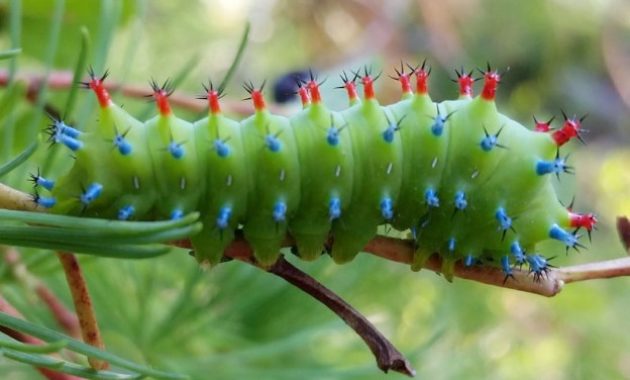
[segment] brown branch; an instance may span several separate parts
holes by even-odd
[[[35,211],[43,212],[46,210],[43,208],[38,206],[32,199],[30,195],[20,191],[14,189],[1,183],[0,184],[0,208],[12,210]]]
[[[35,345],[39,345],[46,344],[42,340],[12,329],[4,327],[0,327],[0,331],[23,343]],[[79,380],[80,378],[67,374],[58,372],[50,369],[38,367],[36,368],[44,378],[51,380]],[[20,312],[7,301],[4,297],[0,295],[0,312],[17,318],[24,319]]]
[[[550,297],[555,295],[561,291],[565,282],[562,273],[563,268],[549,270],[546,276],[535,282],[532,275],[527,270],[514,269],[514,278],[505,282],[505,275],[500,268],[489,266],[474,266],[468,267],[457,261],[454,268],[454,276],[461,278],[500,287],[523,291]],[[413,242],[409,240],[380,236],[376,236],[364,247],[363,251],[388,260],[408,265],[412,263],[414,251]],[[227,257],[251,262],[253,251],[241,234],[237,234],[235,239],[223,254]],[[433,254],[424,264],[424,268],[440,273],[442,269],[442,261],[438,254]],[[191,248],[190,241],[180,241],[175,244],[181,247]],[[289,247],[294,245],[293,240],[288,236],[283,245]],[[630,270],[630,263],[626,264]]]
[[[559,293],[563,288],[565,283],[603,278],[609,278],[630,275],[630,262],[623,260],[612,262],[595,262],[573,267],[551,268],[540,281],[533,281],[533,276],[526,270],[514,269],[514,280],[510,279],[504,283],[505,276],[500,268],[488,266],[476,266],[466,267],[459,262],[455,264],[454,276],[499,287],[523,291],[550,297]],[[406,264],[411,264],[414,250],[412,241],[382,236],[377,236],[365,246],[364,251],[388,260]],[[0,208],[34,211],[38,210],[30,199],[29,195],[0,184]],[[252,254],[251,248],[241,235],[237,237],[223,254],[227,257],[247,260]],[[438,255],[433,255],[424,263],[425,268],[440,273],[442,267],[442,263]],[[183,247],[191,248],[189,241],[182,241],[174,244]],[[295,245],[288,236],[283,246],[288,247]],[[625,226],[626,217],[620,217],[621,223]],[[10,202],[3,199],[5,195],[11,197]],[[623,226],[619,233],[623,233],[627,230]],[[589,272],[580,276],[580,271]],[[612,268],[611,264],[621,266]]]
[[[386,373],[390,370],[413,377],[415,372],[411,365],[397,349],[361,314],[336,294],[308,275],[292,265],[281,256],[267,271],[280,277],[321,302],[336,314],[362,338],[376,358],[378,367]]]
[[[46,84],[49,91],[58,91],[69,90],[73,84],[73,73],[69,71],[54,71],[47,77],[41,74],[27,73],[18,73],[16,79],[25,83],[27,87],[26,98],[31,102],[36,102],[41,86]],[[174,93],[169,98],[171,104],[182,109],[193,112],[203,112],[207,110],[207,103],[197,99],[194,95],[183,93]],[[144,99],[151,91],[149,86],[143,86],[125,85],[109,80],[105,82],[105,88],[113,93],[117,92],[126,97],[140,99]],[[239,115],[249,115],[253,112],[253,108],[249,102],[227,100],[222,100],[222,105],[226,112]],[[0,87],[8,86],[9,80],[8,70],[0,70]],[[270,104],[269,107],[273,112],[283,114],[285,111],[280,107]]]
[[[81,329],[81,332],[84,342],[102,350],[105,348],[100,332],[85,279],[75,255],[71,253],[58,252],[57,255],[63,267],[71,293]],[[98,359],[88,357],[88,361],[91,367],[96,370],[103,370],[109,367],[108,362]]]

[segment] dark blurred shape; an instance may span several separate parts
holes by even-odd
[[[298,82],[305,82],[310,79],[310,74],[308,69],[306,70],[298,70],[290,72],[280,77],[274,81],[273,88],[273,98],[276,103],[286,103],[298,98],[297,97],[296,92],[298,88]]]
[[[630,219],[624,216],[619,216],[617,219],[617,228],[622,242],[624,246],[628,252],[628,255],[630,255]]]

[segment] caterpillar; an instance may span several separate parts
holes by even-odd
[[[163,86],[151,81],[157,115],[143,123],[114,103],[104,85],[108,72],[99,77],[91,69],[83,87],[94,92],[101,110],[97,121],[78,128],[54,118],[48,130],[50,142],[65,145],[76,157],[70,171],[55,181],[36,173],[31,178],[35,185],[34,202],[58,214],[83,215],[124,220],[176,219],[191,211],[200,211],[204,228],[191,239],[197,261],[216,265],[238,229],[242,229],[258,263],[269,266],[276,260],[287,232],[294,238],[298,255],[305,260],[317,259],[326,248],[336,263],[347,263],[376,235],[378,226],[387,224],[400,231],[409,231],[417,249],[411,267],[418,271],[431,254],[438,252],[443,260],[443,273],[449,279],[458,260],[468,266],[482,262],[500,266],[508,280],[516,266],[528,266],[535,280],[545,275],[550,266],[548,259],[536,252],[536,243],[555,238],[568,249],[582,247],[577,230],[584,229],[590,234],[598,219],[591,213],[577,213],[559,201],[552,184],[553,177],[573,172],[559,148],[574,138],[581,140],[583,118],[565,116],[561,127],[553,129],[550,121],[537,121],[531,130],[497,111],[495,97],[502,73],[488,66],[477,79],[471,72],[457,71],[458,99],[434,102],[428,93],[430,69],[426,63],[394,70],[402,91],[401,100],[383,107],[375,97],[374,77],[368,69],[340,76],[349,99],[349,107],[339,113],[328,110],[324,103],[315,76],[299,81],[297,92],[304,108],[290,118],[270,113],[263,94],[264,86],[244,85],[255,110],[252,115],[239,122],[222,114],[220,100],[225,93],[210,82],[203,87],[209,115],[193,123],[176,117],[167,100],[173,90],[167,81]],[[472,94],[475,80],[484,79],[480,95]],[[359,97],[358,85],[363,87],[363,97]]]

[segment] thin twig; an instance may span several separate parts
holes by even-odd
[[[550,269],[546,276],[535,282],[533,276],[527,271],[516,268],[513,272],[514,279],[505,280],[505,275],[500,268],[480,265],[468,267],[459,262],[455,264],[454,275],[460,278],[483,283],[490,285],[533,293],[550,297],[555,295],[562,290],[564,283],[563,279],[558,276],[562,269]],[[414,243],[410,240],[401,239],[382,236],[376,236],[364,247],[363,251],[388,260],[411,265],[414,253]],[[253,252],[241,234],[237,234],[236,238],[224,253],[224,256],[250,262]],[[440,273],[442,269],[442,261],[438,254],[434,254],[424,263],[424,268]],[[284,247],[290,247],[294,245],[293,240],[288,236],[284,243]],[[176,244],[182,247],[191,248],[189,241],[181,241]],[[630,262],[627,267],[630,268]]]
[[[40,87],[46,84],[49,91],[60,91],[69,90],[73,84],[73,73],[69,71],[52,71],[46,79],[42,74],[24,73],[18,73],[16,79],[25,83],[27,88],[26,97],[30,102],[36,102]],[[104,83],[104,87],[113,93],[117,92],[126,97],[140,99],[145,99],[146,95],[151,93],[148,86],[143,86],[125,85],[109,80]],[[202,112],[207,109],[207,103],[199,100],[193,95],[182,93],[174,93],[169,98],[171,104],[182,109],[194,112]],[[222,101],[223,108],[229,113],[240,115],[250,115],[252,112],[252,105],[246,102],[226,99]],[[0,70],[0,87],[6,87],[9,83],[9,74],[7,70]],[[269,108],[276,113],[283,113],[282,108],[276,107],[270,103]]]
[[[630,275],[630,262],[623,260],[619,260],[612,263],[620,267],[612,267],[609,262],[595,262],[573,267],[550,268],[546,275],[538,281],[534,281],[533,276],[526,270],[513,269],[514,279],[505,280],[505,276],[500,268],[489,266],[475,266],[467,267],[458,262],[455,266],[454,276],[499,287],[523,291],[550,297],[559,293],[563,288],[565,283],[603,278],[610,278]],[[400,239],[381,236],[377,236],[369,242],[364,251],[388,260],[406,264],[411,264],[414,252],[414,246],[411,240]],[[40,211],[30,199],[29,195],[0,184],[0,208],[31,211]],[[252,249],[242,236],[238,235],[231,245],[226,248],[224,255],[231,258],[246,259],[252,256]],[[442,265],[441,260],[438,255],[433,255],[424,263],[424,268],[440,273]],[[175,245],[190,248],[190,241],[180,241]],[[285,248],[295,244],[288,236],[284,243]],[[579,275],[580,271],[589,272],[589,274]],[[9,201],[2,198],[9,195]]]
[[[22,192],[0,183],[0,208],[13,210],[32,211],[38,211],[43,212],[46,210],[44,208],[40,207],[35,203],[30,195]]]
[[[71,253],[62,252],[58,252],[57,255],[63,267],[73,300],[77,316],[78,317],[82,335],[84,342],[102,350],[105,348],[100,332],[85,279],[75,255]],[[102,360],[88,357],[88,361],[91,367],[96,370],[103,370],[108,368],[109,364]]]
[[[376,358],[378,367],[386,373],[390,370],[414,377],[415,371],[405,357],[361,314],[336,294],[321,284],[313,278],[292,265],[281,256],[267,271],[278,276],[315,298],[334,312],[364,340]]]

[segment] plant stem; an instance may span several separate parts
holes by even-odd
[[[597,279],[630,276],[630,260],[614,260],[610,261],[595,262],[577,266],[556,268],[550,268],[546,275],[538,281],[534,281],[530,273],[526,270],[514,269],[514,279],[505,280],[505,276],[500,268],[489,266],[475,266],[467,267],[460,263],[456,263],[454,275],[457,277],[504,288],[508,288],[551,297],[559,293],[567,283]],[[413,242],[409,240],[393,238],[384,236],[377,236],[365,246],[364,251],[388,260],[406,264],[410,264],[413,258],[414,250]],[[30,199],[29,195],[13,189],[0,183],[0,208],[30,211],[42,211]],[[237,234],[236,238],[223,254],[227,257],[251,262],[252,250],[241,234]],[[432,255],[423,266],[428,269],[440,273],[442,262],[438,255]],[[626,217],[619,217],[619,232],[623,239],[628,239],[628,232],[630,223]],[[190,242],[186,240],[173,243],[181,247],[191,248]],[[294,245],[292,238],[288,236],[282,246],[289,247]]]
[[[52,71],[48,77],[37,74],[29,74],[19,73],[16,79],[25,82],[27,85],[26,99],[34,103],[37,101],[40,87],[46,85],[49,91],[57,91],[70,90],[73,85],[73,74],[69,71]],[[174,93],[169,98],[169,102],[173,105],[182,109],[194,112],[204,112],[207,108],[207,103],[199,100],[190,94]],[[150,89],[145,86],[141,86],[125,85],[108,80],[104,83],[105,88],[112,92],[118,92],[125,96],[130,98],[143,99],[150,93]],[[248,115],[252,113],[252,108],[250,104],[245,102],[224,99],[222,103],[227,113],[231,113],[239,115]],[[9,83],[9,74],[7,70],[0,70],[0,87],[6,87]],[[272,105],[268,105],[269,109],[276,113],[283,113],[282,108]],[[48,107],[46,111],[51,111]]]
[[[42,212],[46,210],[37,205],[32,199],[30,195],[14,189],[1,183],[0,184],[0,208],[8,209],[13,210],[34,211],[38,211]]]
[[[315,298],[335,313],[362,338],[375,356],[378,367],[386,373],[390,370],[404,374],[411,377],[415,376],[415,371],[405,357],[360,313],[340,297],[313,278],[292,265],[281,256],[267,271],[278,276]]]
[[[85,279],[75,255],[71,253],[62,252],[58,252],[57,255],[63,267],[72,296],[77,316],[80,324],[82,337],[84,342],[102,350],[105,348],[100,332]],[[96,370],[103,370],[108,368],[108,363],[102,360],[88,357],[88,361],[91,367]]]

